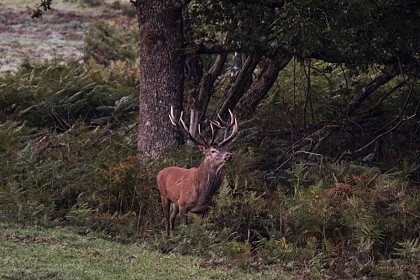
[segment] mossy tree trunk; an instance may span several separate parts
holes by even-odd
[[[140,105],[139,118],[138,149],[141,159],[145,160],[164,156],[169,149],[178,145],[179,139],[177,132],[169,121],[168,116],[171,104],[179,114],[183,101],[184,73],[184,66],[185,58],[183,48],[184,41],[183,34],[182,7],[171,0],[138,0],[136,4],[139,24],[140,40],[139,46],[140,50],[140,96],[139,101]]]

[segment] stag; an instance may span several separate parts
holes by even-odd
[[[179,118],[175,117],[172,105],[169,117],[172,124],[202,151],[205,157],[200,166],[188,169],[174,166],[165,168],[160,171],[157,176],[157,187],[160,192],[163,210],[166,222],[166,232],[168,236],[174,229],[174,224],[176,216],[180,213],[181,221],[184,225],[188,224],[187,212],[198,214],[202,219],[206,212],[214,194],[218,191],[222,180],[221,169],[226,162],[232,158],[232,154],[226,146],[230,142],[234,139],[238,130],[238,122],[230,110],[230,121],[226,122],[219,115],[217,121],[210,121],[211,135],[211,140],[207,141],[202,135],[200,129],[198,129],[200,138],[193,136],[183,120],[183,113],[182,111]],[[218,144],[214,144],[219,130],[224,130],[224,135],[223,140]]]

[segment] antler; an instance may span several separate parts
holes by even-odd
[[[201,135],[200,128],[199,129],[199,134],[202,139],[197,139],[191,135],[188,128],[183,119],[183,112],[182,110],[179,118],[175,117],[173,106],[171,106],[171,110],[169,116],[171,123],[178,128],[179,131],[188,137],[188,139],[195,143],[195,144],[206,147],[210,146]]]
[[[229,109],[230,118],[230,122],[224,121],[219,114],[218,117],[219,120],[210,120],[211,135],[211,139],[210,143],[206,141],[201,133],[200,124],[198,127],[198,134],[201,139],[198,139],[191,135],[188,128],[183,119],[183,112],[182,110],[179,118],[175,117],[173,106],[171,106],[171,110],[169,116],[171,123],[175,126],[185,135],[193,142],[198,145],[208,147],[213,145],[216,138],[218,129],[221,129],[225,131],[224,140],[216,145],[220,147],[227,144],[234,139],[238,131],[238,125],[237,120],[233,113]]]
[[[213,131],[215,130],[214,126],[225,131],[224,138],[224,140],[217,145],[219,146],[223,146],[227,144],[234,139],[238,131],[238,125],[236,117],[234,115],[230,109],[229,108],[230,119],[230,123],[227,123],[229,122],[223,120],[221,116],[218,113],[218,119],[220,120],[216,121],[212,120],[210,124],[212,131],[212,143],[214,142],[214,138]]]

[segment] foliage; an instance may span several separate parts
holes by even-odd
[[[197,221],[186,227],[178,226],[173,236],[168,238],[164,236],[164,223],[154,179],[157,170],[168,165],[195,166],[200,160],[200,155],[194,148],[188,147],[176,152],[163,163],[140,164],[133,153],[135,145],[135,125],[94,127],[79,120],[65,132],[38,131],[16,122],[9,121],[1,126],[2,149],[0,190],[1,218],[48,225],[64,224],[77,226],[81,232],[95,232],[105,237],[127,242],[135,236],[142,237],[160,251],[201,256],[213,260],[213,265],[231,265],[248,269],[259,269],[262,265],[287,266],[302,265],[306,275],[321,275],[327,271],[339,274],[344,270],[353,277],[369,274],[380,275],[403,273],[403,268],[417,261],[416,237],[419,230],[416,214],[420,208],[418,190],[405,182],[406,175],[399,172],[383,173],[378,169],[349,163],[314,165],[299,164],[289,171],[288,180],[275,187],[261,168],[254,170],[264,151],[238,151],[234,162],[225,171],[225,181],[203,226]],[[342,261],[341,256],[349,261]]]
[[[155,174],[163,167],[173,165],[189,167],[198,165],[202,157],[195,148],[187,145],[168,154],[164,159],[141,164],[136,157],[137,67],[134,29],[126,31],[117,23],[98,23],[86,36],[85,61],[63,65],[51,60],[37,66],[26,62],[15,75],[0,76],[0,218],[7,221],[48,226],[63,225],[74,226],[80,233],[97,235],[122,242],[143,241],[164,253],[199,256],[205,259],[204,265],[248,269],[256,272],[271,268],[277,271],[293,269],[310,278],[354,278],[373,277],[406,279],[418,274],[420,193],[414,175],[418,168],[418,118],[403,124],[401,131],[380,138],[378,152],[369,146],[366,152],[349,157],[341,156],[345,150],[356,150],[384,132],[396,115],[415,115],[418,110],[418,81],[399,77],[381,89],[364,105],[366,110],[375,107],[381,114],[341,121],[343,110],[352,96],[383,71],[381,67],[367,67],[364,72],[348,68],[343,64],[297,59],[280,75],[277,83],[253,120],[241,125],[241,132],[233,148],[235,157],[225,168],[223,184],[203,224],[192,214],[194,223],[186,227],[178,226],[173,236],[164,236],[164,224],[158,193],[155,187]],[[333,34],[316,25],[314,11],[295,8],[304,2],[288,1],[287,11],[304,22],[308,29],[299,29],[308,45],[302,45],[304,55],[315,52],[319,42],[313,38],[305,38],[311,32],[333,38]],[[232,1],[206,1],[222,11],[241,18],[235,40],[239,40],[251,28],[249,14],[262,8],[247,11],[244,3],[235,6]],[[215,41],[223,38],[217,28],[225,28],[230,22],[221,18],[213,22],[208,13],[203,20],[217,27],[210,35]],[[367,152],[376,152],[376,162],[362,161]],[[328,122],[336,130],[316,132]],[[191,8],[208,9],[193,0]],[[354,30],[354,39],[361,40],[362,34]],[[287,37],[298,45],[300,36]],[[352,46],[343,53],[359,51]],[[376,52],[385,46],[374,46]],[[261,19],[268,14],[257,13]],[[336,39],[341,47],[343,38]],[[396,86],[396,95],[390,95]],[[314,10],[323,11],[326,7]]]
[[[402,76],[395,78],[375,91],[360,107],[354,116],[346,116],[349,102],[361,94],[375,77],[382,75],[381,69],[372,66],[367,73],[348,69],[344,65],[321,62],[317,60],[301,61],[294,59],[279,75],[278,82],[272,89],[267,99],[263,101],[255,115],[254,121],[248,124],[252,129],[259,130],[257,135],[277,136],[276,141],[271,137],[263,138],[262,143],[278,157],[271,156],[264,159],[275,165],[280,161],[286,162],[312,161],[320,163],[326,157],[350,159],[381,166],[387,169],[394,167],[396,162],[401,166],[416,162],[418,155],[418,124],[419,84],[417,80],[407,80]],[[252,145],[258,145],[262,142],[258,136]]]
[[[45,12],[51,9],[51,6],[52,0],[41,0],[38,6],[34,9],[31,17],[34,18],[40,18],[43,14]]]
[[[220,265],[231,264],[244,268],[258,267],[262,265],[292,265],[296,263],[307,264],[307,274],[316,275],[326,270],[338,272],[345,269],[354,277],[367,273],[385,275],[396,268],[394,264],[382,262],[387,258],[398,260],[398,271],[407,264],[417,262],[417,234],[419,230],[416,215],[420,208],[418,190],[407,185],[400,173],[381,173],[378,169],[365,167],[355,164],[329,164],[320,169],[314,166],[299,165],[290,171],[290,179],[287,184],[274,189],[263,179],[253,180],[237,177],[238,172],[246,175],[254,166],[251,159],[238,170],[227,168],[226,178],[211,210],[203,225],[197,221],[187,227],[179,226],[171,238],[164,237],[163,223],[158,194],[154,187],[154,176],[163,163],[152,163],[141,165],[132,153],[135,134],[131,128],[91,127],[79,122],[66,133],[54,133],[47,136],[33,135],[32,129],[9,121],[1,126],[0,139],[17,139],[12,142],[4,140],[1,166],[1,217],[9,219],[46,225],[67,224],[76,226],[83,232],[93,232],[122,241],[130,240],[134,236],[145,236],[149,244],[163,252],[190,254],[212,259]],[[187,148],[183,156],[187,166],[195,165],[198,159],[195,149]],[[331,264],[326,263],[327,258],[335,259],[339,256],[354,257],[352,262],[341,263],[338,259]],[[373,259],[382,263],[381,268],[364,264],[366,259]],[[241,162],[249,153],[239,152],[237,161]],[[172,164],[173,158],[163,165]]]
[[[122,121],[126,120],[135,114],[137,107],[136,102],[137,96],[135,86],[135,80],[126,75],[128,69],[124,63],[116,63],[113,67],[106,69],[92,61],[87,64],[80,65],[75,62],[67,66],[56,63],[53,61],[38,65],[25,64],[16,75],[7,75],[0,78],[0,89],[2,93],[0,97],[0,106],[2,110],[0,114],[1,120],[25,121],[28,126],[35,127],[47,127],[61,131],[69,129],[79,118],[92,123],[99,122],[110,123],[117,120]]]
[[[301,32],[289,32],[293,37],[292,41],[296,42],[295,46],[303,45],[310,53],[322,51],[318,47],[325,48],[325,43],[330,45],[329,52],[335,55],[347,56],[349,61],[355,61],[356,56],[359,65],[362,60],[365,65],[377,63],[391,66],[395,68],[409,66],[401,64],[398,67],[398,61],[403,57],[407,58],[414,55],[416,46],[420,42],[412,36],[416,31],[418,18],[415,14],[419,7],[417,3],[410,1],[378,1],[374,3],[367,1],[359,1],[358,3],[334,1],[322,3],[315,1],[288,1],[285,8],[287,26],[292,26],[292,30],[297,30]],[[398,43],[392,39],[394,32],[402,26]],[[301,29],[298,24],[306,27]],[[317,37],[319,42],[314,41]],[[305,10],[307,6],[311,7]]]
[[[395,249],[397,255],[403,258],[405,258],[413,261],[414,264],[414,262],[419,260],[420,256],[420,247],[419,238],[414,238],[416,239],[407,240],[398,243],[399,247]]]
[[[211,255],[213,259],[220,258],[220,254],[214,254],[214,248],[223,248],[222,255],[240,267],[252,267],[258,263],[290,265],[296,262],[308,264],[307,273],[311,275],[318,275],[328,270],[339,274],[344,270],[353,277],[358,277],[367,273],[379,273],[374,263],[364,263],[368,260],[382,261],[384,257],[392,257],[395,248],[409,244],[403,240],[416,238],[419,229],[416,214],[419,210],[419,194],[416,188],[408,187],[400,173],[382,173],[378,169],[365,167],[357,164],[335,163],[321,166],[299,164],[291,171],[288,185],[280,186],[275,190],[266,186],[267,182],[256,180],[249,182],[245,185],[246,180],[238,180],[236,171],[229,170],[221,189],[215,200],[214,206],[206,219],[205,230],[197,231],[197,225],[182,227],[171,238],[155,240],[162,251]],[[381,273],[394,270],[404,274],[402,267],[410,264],[402,259],[403,266],[388,265],[381,268]],[[416,253],[415,240],[409,249],[399,249],[402,255],[406,254],[412,256]],[[227,228],[234,232],[221,240],[216,237]],[[250,164],[238,172],[245,175],[251,171],[254,165]],[[354,261],[341,262],[338,256],[346,256]],[[336,259],[328,265],[328,259]],[[207,230],[210,225],[212,230]]]
[[[267,55],[285,48],[296,56],[302,58],[315,58],[334,63],[344,63],[354,68],[365,69],[376,64],[380,64],[398,73],[417,76],[419,40],[416,35],[419,31],[418,2],[413,0],[399,1],[338,1],[334,0],[321,2],[310,0],[270,1],[208,1],[192,1],[188,7],[192,36],[196,42],[213,44],[228,45],[234,42],[240,46],[236,49],[244,50],[248,53],[257,51],[262,54]],[[398,34],[397,41],[394,34]]]
[[[208,0],[206,1],[192,1],[188,7],[188,22],[191,26],[192,34],[189,34],[191,39],[198,43],[211,43],[224,44],[225,35],[228,34],[228,42],[232,41],[238,43],[240,47],[245,47],[247,50],[256,52],[265,44],[258,41],[266,39],[267,36],[271,34],[271,29],[267,26],[273,21],[273,12],[262,5],[257,3],[250,5],[241,1],[220,1]]]
[[[128,63],[135,64],[134,68],[137,67],[136,59],[138,58],[138,28],[137,28],[121,21],[101,21],[94,24],[84,36],[84,40],[85,44],[84,49],[84,53],[85,59],[93,58],[97,63],[107,65],[111,64],[112,62],[121,61]]]
[[[76,120],[68,130],[51,130],[49,126],[36,128],[17,121],[5,113],[9,120],[1,125],[0,133],[2,158],[0,166],[1,178],[1,217],[8,219],[49,225],[66,224],[77,226],[84,232],[96,232],[125,242],[134,236],[144,236],[163,252],[197,255],[217,260],[220,265],[228,263],[245,268],[279,264],[288,266],[297,263],[306,264],[308,274],[317,275],[325,270],[338,272],[344,268],[355,277],[362,274],[386,275],[393,270],[401,272],[403,267],[417,262],[416,235],[419,230],[416,215],[420,209],[418,189],[406,184],[407,175],[413,168],[407,166],[407,171],[382,173],[378,168],[372,168],[353,163],[340,163],[298,164],[282,173],[272,173],[277,168],[261,162],[274,152],[263,145],[248,148],[245,143],[236,142],[234,161],[226,166],[224,183],[203,226],[196,224],[186,227],[180,227],[170,239],[163,236],[163,223],[158,194],[154,188],[156,171],[166,165],[196,166],[202,158],[193,146],[174,151],[164,162],[140,164],[133,153],[135,145],[135,126],[129,122],[119,122],[112,125],[94,126],[81,119]],[[326,259],[347,256],[352,262],[341,262],[337,260],[327,265]],[[377,260],[381,267],[363,264],[368,259]],[[399,263],[385,262],[386,258],[395,258]],[[268,179],[274,176],[285,177],[281,180]]]

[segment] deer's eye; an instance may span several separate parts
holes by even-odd
[[[211,150],[211,154],[212,152],[213,154],[216,153],[216,150]]]

